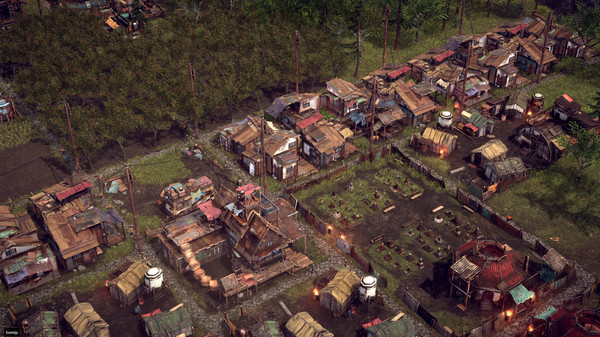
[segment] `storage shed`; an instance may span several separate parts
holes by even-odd
[[[485,167],[489,163],[505,159],[508,149],[503,142],[497,139],[494,139],[489,141],[485,144],[471,151],[471,161],[472,163],[481,167]]]
[[[291,336],[296,337],[334,337],[334,334],[330,332],[324,328],[317,322],[306,312],[301,312],[292,316],[285,325],[286,329],[290,332]]]
[[[150,337],[161,337],[184,336],[189,336],[193,335],[193,328],[191,318],[186,308],[181,304],[180,304],[167,311],[143,318],[146,334]]]
[[[458,136],[454,135],[428,127],[424,130],[422,134],[417,133],[413,135],[412,143],[419,152],[429,152],[437,154],[443,153],[445,155],[451,153],[456,147]]]
[[[127,305],[131,304],[144,293],[144,280],[145,272],[151,267],[146,261],[137,261],[132,264],[122,273],[108,283],[109,291],[112,297]]]
[[[95,311],[91,304],[87,302],[83,302],[74,305],[65,313],[64,317],[74,335],[78,337],[110,337],[109,326]]]
[[[320,304],[331,311],[335,315],[339,315],[343,313],[356,296],[356,290],[360,284],[360,280],[356,274],[350,269],[342,269],[337,271],[334,277],[320,292]]]
[[[414,324],[407,316],[403,316],[402,318],[395,321],[390,320],[386,320],[381,323],[367,328],[367,337],[414,337],[416,334],[416,328]]]
[[[500,161],[492,163],[486,166],[485,175],[489,180],[493,182],[513,180],[521,180],[526,177],[527,169],[520,157],[512,157],[505,160]]]
[[[251,337],[284,337],[284,336],[280,328],[278,323],[274,321],[261,321],[250,328],[249,333]]]

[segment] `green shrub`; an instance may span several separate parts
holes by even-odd
[[[39,133],[34,124],[24,117],[20,117],[10,122],[4,122],[0,126],[0,151],[6,149],[13,148],[39,138]]]

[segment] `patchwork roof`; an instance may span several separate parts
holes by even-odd
[[[301,312],[292,316],[288,321],[285,326],[288,331],[295,337],[334,337],[334,334],[327,330],[317,322],[306,312]]]
[[[553,248],[551,248],[542,258],[554,271],[555,273],[559,273],[562,272],[569,262]]]
[[[64,318],[71,327],[78,337],[110,337],[109,326],[95,311],[91,304],[86,302],[82,302],[74,305],[64,314]]]
[[[309,117],[295,124],[301,129],[304,129],[309,126],[312,125],[321,119],[324,118],[321,113],[317,112],[316,113]]]
[[[466,256],[463,256],[451,266],[451,270],[458,274],[461,278],[468,281],[471,280],[477,276],[482,269],[468,260]]]
[[[347,81],[343,80],[339,78],[335,78],[326,82],[328,89],[335,95],[340,98],[344,100],[349,100],[354,98],[363,97],[364,95],[362,91],[358,89],[355,85]]]
[[[519,175],[527,171],[527,169],[525,165],[520,157],[512,157],[504,160],[491,163],[493,169],[499,177],[503,178],[508,176]]]
[[[109,282],[108,286],[114,286],[118,288],[123,294],[128,295],[144,284],[144,279],[146,271],[150,268],[147,262],[141,261],[137,261],[131,265],[122,273],[117,277]]]
[[[336,148],[340,147],[345,143],[345,139],[336,129],[332,123],[321,122],[313,125],[305,129],[304,133],[307,141],[320,152],[330,154],[334,152]]]
[[[334,277],[325,287],[320,290],[321,297],[329,295],[339,303],[345,303],[355,290],[360,284],[360,280],[356,274],[352,270],[348,269],[343,269],[337,271]]]
[[[427,127],[423,132],[421,136],[425,139],[430,140],[434,143],[443,145],[449,147],[458,139],[458,136],[454,135],[435,129]]]
[[[499,49],[492,51],[480,59],[479,62],[483,65],[498,68],[504,64],[508,64],[510,58],[515,56],[514,52],[504,49]]]
[[[408,109],[414,114],[412,115],[418,116],[435,109],[435,103],[427,96],[420,96],[411,90],[409,85],[400,80],[393,82],[392,86],[401,99],[405,104]]]
[[[539,46],[531,40],[527,39],[522,39],[516,36],[516,39],[525,52],[536,62],[539,64],[541,61],[541,56],[543,47]],[[549,51],[544,52],[544,64],[555,62],[557,62],[556,57]]]

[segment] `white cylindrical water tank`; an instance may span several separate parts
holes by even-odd
[[[145,283],[150,289],[154,289],[159,288],[162,286],[163,278],[163,274],[161,269],[160,268],[152,267],[147,270],[145,274]]]
[[[369,275],[361,278],[361,284],[359,288],[359,298],[363,303],[368,301],[376,297],[376,291],[377,279],[373,276]]]
[[[446,128],[451,126],[452,124],[452,119],[453,117],[451,112],[447,111],[442,111],[439,116],[438,121],[440,125],[441,126]]]

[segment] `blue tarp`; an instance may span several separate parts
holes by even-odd
[[[466,93],[468,96],[472,96],[476,95],[479,91],[475,88],[472,88],[468,90],[467,89]]]
[[[549,306],[545,311],[534,317],[537,319],[547,320],[550,317],[555,313],[558,311],[552,306]]]
[[[348,116],[353,122],[359,126],[366,126],[366,118],[364,114],[356,111],[351,112]]]
[[[99,217],[104,221],[113,224],[118,224],[123,223],[123,221],[117,213],[112,209],[107,211],[102,211],[102,209],[99,213]]]
[[[113,181],[111,184],[111,186],[108,191],[108,193],[114,194],[118,193],[118,190],[121,184],[121,183],[117,181]]]
[[[29,274],[26,269],[27,268],[23,268],[23,269],[16,273],[8,275],[5,275],[5,279],[8,284],[13,284],[23,279],[29,275]]]

